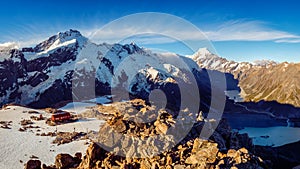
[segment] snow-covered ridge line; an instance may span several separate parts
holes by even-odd
[[[274,61],[270,60],[260,60],[252,62],[237,62],[223,58],[211,52],[206,48],[200,48],[199,50],[192,55],[188,56],[188,57],[193,59],[196,63],[197,62],[200,67],[215,70],[222,71],[220,72],[232,73],[237,79],[237,74],[240,72],[248,71],[246,70],[250,69],[256,69],[265,67],[266,68],[277,65],[278,63]]]
[[[237,62],[232,60],[228,60],[225,58],[219,56],[211,52],[210,52],[208,48],[199,48],[199,50],[192,55],[188,55],[186,56],[195,60],[195,61],[212,60],[216,61],[220,60],[224,63],[228,62],[226,63],[237,64],[235,63],[241,64],[255,66],[261,66],[274,65],[279,64],[279,63],[272,60],[266,60],[264,59],[260,60],[256,60],[252,62]]]

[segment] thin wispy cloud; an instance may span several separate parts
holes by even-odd
[[[280,42],[280,40],[285,39],[296,40],[300,40],[300,36],[286,32],[270,28],[266,23],[259,21],[250,21],[237,20],[233,21],[229,21],[224,23],[220,25],[216,28],[212,30],[208,30],[204,32],[211,40],[216,41],[271,41]],[[290,42],[288,41],[281,41],[284,42]]]
[[[277,40],[274,42],[279,43],[300,43],[300,38],[292,38],[290,39],[283,39]]]
[[[97,43],[101,43],[105,42],[109,43],[128,42],[133,40],[137,43],[142,45],[145,44],[158,44],[171,43],[177,41],[245,41],[272,41],[278,43],[300,43],[300,36],[295,34],[279,30],[273,29],[266,23],[261,21],[238,19],[240,20],[233,20],[217,24],[216,23],[212,24],[213,26],[206,25],[205,29],[201,30],[201,26],[195,26],[182,19],[171,20],[167,14],[164,18],[154,19],[150,14],[147,18],[132,18],[116,21],[104,26],[99,26],[99,28],[87,29],[78,29],[81,33]],[[24,38],[15,42],[19,47],[33,46],[46,39],[48,35],[43,36],[34,36],[30,39]],[[191,25],[186,26],[187,23]]]
[[[157,21],[150,23],[144,22],[138,23],[140,22],[132,23],[128,22],[127,24],[116,25],[112,24],[107,28],[96,30],[86,30],[82,32],[85,34],[91,35],[91,38],[97,41],[116,42],[129,36],[133,36],[137,34],[153,34],[153,36],[147,35],[147,38],[138,39],[136,35],[136,41],[141,42],[144,44],[153,43],[159,44],[162,43],[174,42],[174,39],[195,41],[199,40],[203,40],[207,39],[213,41],[273,41],[279,43],[300,43],[300,36],[295,34],[279,30],[273,29],[269,27],[267,23],[259,21],[238,20],[228,21],[215,26],[216,24],[208,29],[203,30],[200,34],[198,29],[188,27],[184,27],[184,24],[180,23],[173,23],[165,22],[165,18],[161,21]],[[175,35],[172,37],[163,38],[163,36],[168,36],[170,35]],[[158,34],[162,36],[158,39]],[[198,28],[201,30],[201,27]]]

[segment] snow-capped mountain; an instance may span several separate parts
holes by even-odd
[[[233,74],[235,78],[239,80],[239,85],[241,89],[241,95],[245,101],[258,101],[262,100],[271,101],[277,101],[280,103],[286,103],[291,104],[296,106],[300,106],[300,98],[298,97],[298,93],[300,90],[300,82],[299,80],[300,64],[290,63],[285,62],[283,63],[278,63],[273,61],[267,60],[255,61],[254,63],[246,62],[241,62],[229,61],[212,53],[205,48],[201,48],[194,55],[190,56],[193,60],[197,62],[200,67],[204,68]]]
[[[209,69],[213,70],[217,70],[223,72],[230,73],[240,80],[244,74],[244,72],[246,72],[251,69],[259,69],[265,67],[267,68],[276,65],[277,63],[273,61],[267,60],[262,60],[253,62],[255,63],[247,62],[240,62],[230,61],[215,54],[210,52],[207,48],[200,48],[197,52],[190,56],[189,57],[193,59],[196,63],[197,62],[200,67]]]
[[[113,88],[125,88],[128,93],[132,96],[137,96],[147,98],[152,89],[159,88],[170,93],[169,100],[180,97],[176,92],[179,83],[183,83],[190,84],[192,79],[196,77],[197,84],[202,86],[201,91],[209,93],[210,84],[207,73],[205,69],[201,70],[193,60],[186,57],[168,53],[154,53],[148,50],[141,48],[134,44],[94,44],[75,30],[69,30],[69,31],[55,35],[33,47],[29,47],[20,49],[6,49],[0,51],[1,60],[0,61],[0,100],[2,104],[9,103],[17,103],[37,107],[46,107],[51,106],[61,101],[71,100],[75,98],[83,99],[97,95],[102,95],[111,94]],[[196,76],[192,77],[189,72]],[[182,61],[181,65],[177,61]]]

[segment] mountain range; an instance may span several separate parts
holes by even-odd
[[[0,61],[0,100],[2,104],[13,103],[39,108],[48,107],[64,101],[89,99],[96,96],[112,94],[112,90],[118,93],[117,89],[125,89],[125,95],[147,99],[151,91],[155,89],[162,89],[167,95],[168,105],[178,105],[179,91],[180,84],[184,84],[184,89],[193,89],[190,82],[196,80],[202,100],[209,100],[211,87],[208,75],[208,70],[200,68],[192,59],[172,53],[154,53],[146,49],[141,48],[134,44],[95,44],[75,30],[68,31],[59,33],[40,43],[34,47],[29,47],[20,49],[4,48],[0,49],[1,60]],[[237,82],[231,74],[226,74],[227,84],[228,88],[237,88]],[[188,95],[193,96],[196,91],[185,90]],[[216,71],[211,71],[215,76],[224,74]],[[203,105],[210,105],[208,101]],[[122,95],[120,99],[125,99]],[[223,95],[223,91],[219,91]]]
[[[235,78],[239,80],[239,86],[241,90],[240,96],[241,95],[244,101],[252,101],[257,102],[262,100],[269,101],[276,101],[280,103],[289,104],[299,107],[300,105],[300,97],[296,94],[300,92],[300,63],[290,63],[286,62],[280,63],[268,60],[257,61],[253,63],[247,62],[240,62],[230,61],[215,54],[211,52],[205,48],[200,48],[195,54],[190,57],[197,62],[199,66],[205,68],[233,74]]]
[[[257,102],[262,100],[269,101],[276,101],[280,103],[289,104],[296,106],[300,106],[300,99],[297,94],[300,90],[299,76],[300,68],[300,64],[294,63],[280,63],[266,60],[253,63],[247,62],[240,62],[230,61],[211,52],[205,48],[201,48],[191,56],[186,57],[170,53],[154,53],[147,49],[141,48],[134,44],[95,44],[75,30],[68,31],[59,33],[40,43],[34,47],[29,47],[16,50],[14,45],[0,48],[0,99],[2,104],[9,103],[16,103],[38,107],[44,107],[55,104],[61,101],[71,100],[77,97],[85,98],[89,95],[98,95],[111,94],[112,88],[122,85],[112,81],[115,71],[124,72],[128,72],[119,76],[126,79],[132,74],[136,75],[131,83],[127,85],[128,92],[134,95],[137,94],[146,98],[150,92],[150,88],[154,89],[167,84],[172,84],[176,78],[185,81],[183,74],[189,71],[202,76],[202,81],[199,77],[197,81],[207,88],[210,84],[207,71],[217,72],[221,72],[225,73],[227,84],[227,90],[238,90],[244,101],[252,101]],[[186,63],[189,70],[184,73],[181,66],[171,64],[170,60],[162,62],[165,58],[177,58]],[[129,62],[128,64],[144,63],[136,68],[126,65],[124,61]],[[80,91],[90,87],[97,90],[90,93]],[[72,88],[77,90],[80,96],[74,97],[74,91],[72,94]],[[121,65],[127,69],[123,70],[116,69]],[[61,93],[57,96],[53,93]],[[149,80],[140,80],[144,78]]]

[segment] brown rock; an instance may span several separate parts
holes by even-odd
[[[237,156],[238,154],[236,150],[232,149],[230,149],[229,151],[228,149],[227,156],[228,157],[229,157],[233,158]]]
[[[45,108],[45,112],[53,114],[57,112],[57,109],[51,108]]]
[[[202,144],[201,140],[198,138],[197,137],[194,141],[193,148],[192,147],[192,152],[196,152],[200,150],[199,149]]]
[[[205,157],[201,157],[194,154],[193,154],[185,160],[186,165],[187,164],[191,164],[194,165],[195,164],[199,164],[204,162],[205,163],[206,162],[206,158]]]
[[[173,161],[171,156],[168,154],[166,160],[166,165],[172,165]]]
[[[126,126],[122,119],[120,119],[115,123],[114,124],[114,129],[118,132],[120,133],[125,131],[126,130]]]
[[[30,160],[26,163],[25,168],[26,169],[41,169],[41,161],[39,160]]]
[[[166,134],[168,130],[168,126],[166,124],[159,122],[157,122],[156,125],[156,130],[159,134],[160,133]]]
[[[67,168],[74,167],[79,164],[76,164],[76,161],[71,155],[67,154],[58,154],[55,159],[55,164],[56,168],[60,168],[62,169]]]
[[[244,154],[248,154],[249,153],[247,149],[243,147],[244,148],[240,148],[238,151]]]
[[[176,126],[172,128],[172,117],[176,112],[169,111],[151,110],[150,106],[146,107],[143,102],[135,101],[131,102],[113,103],[111,107],[107,106],[100,111],[110,115],[106,122],[100,129],[99,133],[96,137],[98,142],[112,148],[113,152],[108,152],[96,143],[91,143],[86,152],[84,157],[80,161],[82,154],[76,154],[75,157],[59,157],[66,161],[56,160],[56,168],[70,168],[77,167],[77,169],[115,168],[135,168],[150,169],[161,168],[165,169],[170,168],[182,169],[201,168],[205,169],[222,168],[229,168],[233,166],[240,168],[257,168],[260,162],[257,157],[248,154],[247,146],[243,146],[238,138],[239,135],[232,133],[230,128],[222,125],[215,131],[219,132],[208,140],[199,139],[198,135],[202,130],[203,122],[197,122],[183,140],[184,141],[178,143],[171,142],[176,138],[172,135],[164,135],[164,137],[157,137],[158,134],[166,134],[168,130],[176,127],[176,133],[180,133],[177,126],[182,127],[191,122],[191,118],[195,119],[194,115],[189,112],[183,117],[177,117],[177,119],[183,119],[184,121],[176,120]],[[154,119],[151,122],[139,123],[144,117],[150,116],[152,114]],[[127,107],[133,105],[141,110],[138,114],[129,112],[135,112]],[[156,155],[156,154],[162,148],[167,150],[163,153]],[[226,153],[221,153],[231,147],[236,147],[231,149]],[[137,155],[148,158],[132,158]],[[175,147],[172,149],[173,143],[178,146],[176,151]],[[133,139],[135,137],[139,137],[145,140]],[[118,155],[120,152],[124,157]],[[152,138],[159,138],[157,141]]]
[[[151,169],[151,164],[148,159],[143,159],[145,160],[141,161],[140,166],[141,169]]]
[[[225,158],[226,156],[227,158],[227,154],[220,152],[218,152],[217,157],[221,159]]]
[[[80,152],[76,152],[75,154],[75,158],[80,159],[82,158],[82,153]]]
[[[93,142],[89,145],[89,146],[86,152],[86,154],[83,158],[82,161],[79,166],[78,169],[88,169],[93,167],[96,162],[100,160],[104,163],[106,159],[104,159],[107,155],[106,156],[106,151],[103,149],[97,144]]]
[[[48,165],[44,164],[42,165],[42,169],[57,169],[54,165],[46,166]]]
[[[140,109],[140,112],[143,113],[143,114],[147,112],[147,109],[148,108],[144,107]]]
[[[176,164],[174,167],[174,169],[184,169],[187,168],[183,165]]]

